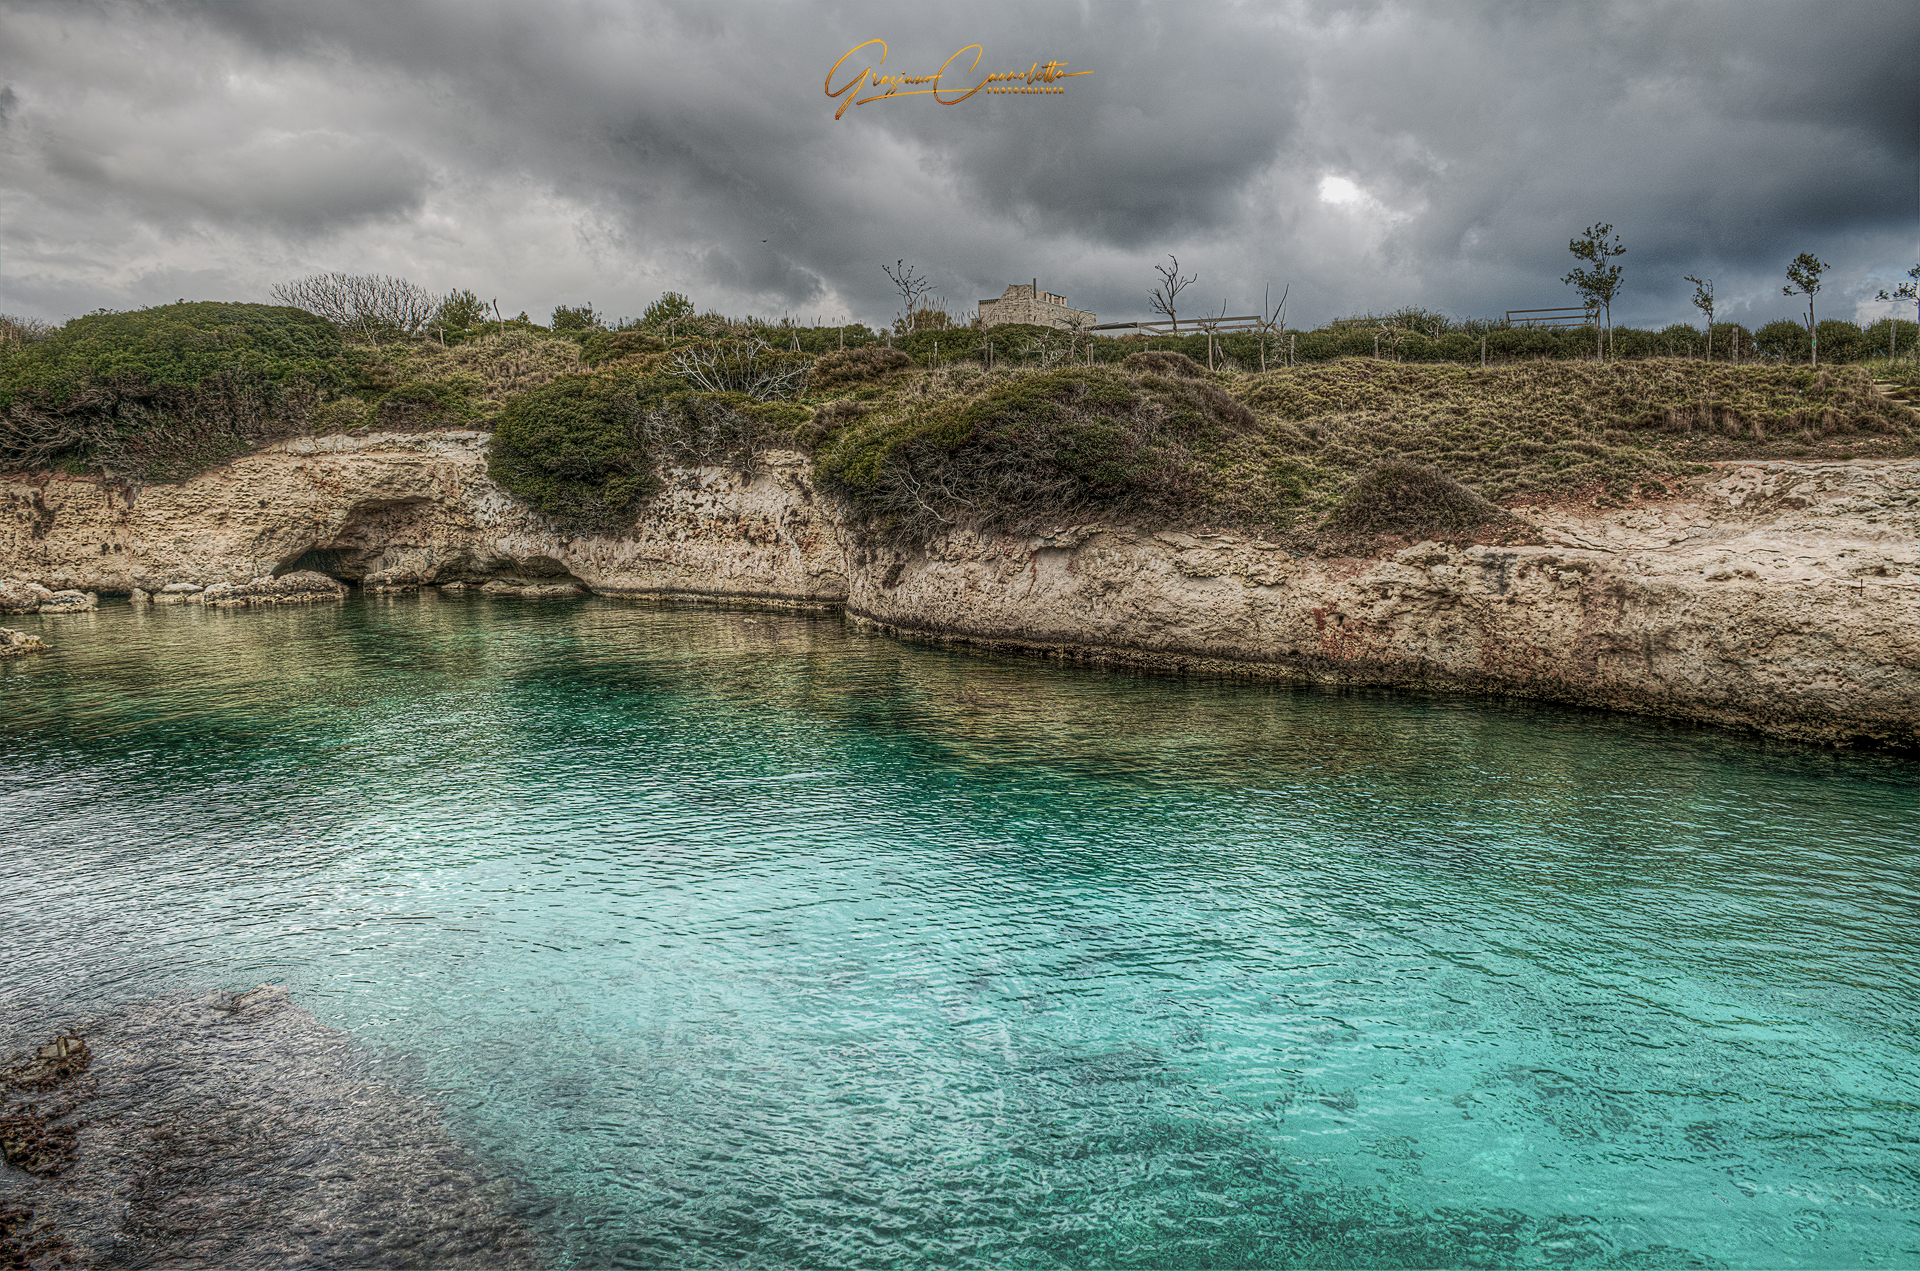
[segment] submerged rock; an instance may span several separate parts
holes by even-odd
[[[435,1106],[376,1072],[373,1055],[292,1003],[284,989],[265,985],[250,992],[141,1003],[73,1030],[10,1008],[5,1026],[56,1037],[0,1074],[8,1089],[0,1117],[10,1162],[19,1140],[20,1167],[0,1170],[0,1265],[31,1266],[64,1255],[68,1265],[223,1267],[407,1266],[531,1268],[538,1263],[532,1235],[515,1215],[513,1186],[501,1172],[465,1151],[446,1134]],[[0,1039],[15,1046],[35,1039],[18,1034]]]
[[[361,581],[362,589],[371,594],[393,594],[417,591],[420,587],[431,584],[433,575],[412,569],[397,567],[370,572]]]
[[[502,579],[492,579],[479,588],[482,594],[528,599],[560,598],[584,595],[587,590],[575,581],[522,581]]]
[[[48,651],[48,646],[37,636],[14,629],[0,627],[0,658],[17,656]]]
[[[267,576],[242,584],[228,583],[216,584],[202,591],[200,598],[207,605],[217,607],[238,607],[251,605],[311,603],[342,600],[347,596],[348,588],[337,580],[314,571],[301,570],[278,577]]]

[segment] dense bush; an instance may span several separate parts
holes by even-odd
[[[1755,332],[1754,342],[1757,350],[1763,357],[1788,362],[1808,362],[1811,354],[1811,338],[1805,324],[1789,319],[1780,319],[1766,324]]]
[[[632,525],[643,502],[661,487],[661,467],[668,462],[730,466],[749,476],[754,471],[757,451],[768,440],[800,445],[814,412],[791,402],[757,400],[745,394],[698,392],[672,371],[617,365],[606,370],[559,379],[514,397],[496,419],[487,468],[495,481],[542,514],[568,527],[590,532],[617,532]]]
[[[1140,374],[1154,374],[1198,379],[1203,373],[1201,366],[1185,354],[1162,351],[1140,351],[1128,355],[1122,363],[1124,369]]]
[[[871,516],[876,532],[899,541],[920,541],[956,524],[990,527],[1017,525],[1040,516],[1136,515],[1158,520],[1177,519],[1216,503],[1202,455],[1220,449],[1231,435],[1257,427],[1252,411],[1209,380],[1132,375],[1103,368],[1075,368],[1069,371],[983,375],[950,381],[954,392],[901,401],[895,409],[859,416],[816,449],[817,480]]]
[[[549,329],[555,333],[585,332],[604,328],[603,315],[594,311],[590,302],[576,308],[556,306],[551,315]]]
[[[899,350],[875,345],[850,350],[825,353],[816,359],[810,373],[809,390],[816,394],[834,391],[854,385],[869,383],[908,370],[913,364],[909,355]]]
[[[1483,527],[1518,527],[1517,518],[1437,469],[1397,459],[1387,459],[1374,463],[1361,472],[1328,519],[1326,529],[1337,534],[1395,534],[1410,538],[1470,536]]]
[[[99,469],[122,479],[144,481],[177,479],[244,450],[254,441],[295,431],[325,394],[340,389],[348,377],[339,333],[330,323],[298,308],[199,301],[123,313],[100,313],[73,320],[43,341],[0,347],[0,469],[58,466]]]
[[[1820,362],[1837,364],[1864,360],[1871,352],[1865,332],[1857,325],[1851,322],[1838,320],[1822,320],[1817,323],[1818,353]]]
[[[610,532],[630,525],[641,502],[656,490],[660,483],[640,429],[646,408],[683,387],[677,381],[663,376],[641,378],[614,372],[562,378],[514,397],[498,417],[489,452],[488,473],[496,482],[544,516],[580,530]]]
[[[584,332],[578,337],[582,360],[589,366],[597,366],[623,358],[644,354],[665,352],[668,346],[666,341],[656,336],[639,331],[612,331],[604,329],[592,329]]]

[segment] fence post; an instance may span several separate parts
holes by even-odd
[[[1289,333],[1289,366],[1295,365],[1295,334]]]
[[[1481,362],[1481,368],[1485,369],[1487,365],[1487,336],[1483,333],[1480,344]]]

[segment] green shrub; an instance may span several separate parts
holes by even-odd
[[[640,320],[642,326],[653,329],[664,328],[693,315],[695,307],[690,298],[680,293],[670,291],[663,294],[661,298],[649,305]]]
[[[459,289],[450,292],[443,298],[429,324],[444,331],[456,331],[465,334],[484,325],[490,307],[469,289]]]
[[[824,353],[815,360],[809,375],[809,392],[816,395],[827,393],[852,385],[872,382],[910,369],[913,361],[904,351],[870,344],[860,348]]]
[[[409,431],[430,427],[461,411],[464,404],[461,394],[448,385],[415,381],[401,384],[383,395],[377,404],[376,415],[380,427],[390,430]]]
[[[1819,360],[1823,364],[1837,364],[1864,360],[1872,351],[1865,332],[1855,323],[1842,320],[1822,320],[1817,323]]]
[[[496,482],[541,514],[569,527],[592,532],[613,532],[631,525],[640,503],[660,485],[640,431],[646,408],[680,388],[679,384],[610,373],[566,377],[538,387],[512,399],[498,417],[489,452],[488,473]]]
[[[614,331],[596,329],[587,332],[579,338],[581,357],[588,366],[596,366],[634,355],[665,352],[668,346],[664,339],[638,331]]]
[[[322,397],[345,387],[349,377],[339,333],[330,323],[298,308],[199,301],[123,313],[99,313],[73,320],[43,341],[13,348],[0,363],[0,469],[77,466],[136,481],[177,480],[242,452],[253,442],[297,431]]]
[[[554,333],[582,332],[604,328],[603,315],[596,313],[590,303],[574,308],[556,306],[551,317],[549,328]]]
[[[1256,420],[1246,406],[1207,380],[1131,375],[1101,367],[984,377],[979,392],[905,401],[854,417],[816,448],[816,475],[822,485],[869,515],[877,533],[900,542],[920,542],[951,526],[1010,527],[1042,517],[1133,515],[1166,522],[1211,507],[1215,501],[1202,455],[1221,448],[1232,435],[1255,428]]]
[[[1397,459],[1388,459],[1374,463],[1361,472],[1326,524],[1328,531],[1344,534],[1396,534],[1411,538],[1468,536],[1484,526],[1519,527],[1518,519],[1438,469]]]
[[[1782,319],[1768,323],[1754,333],[1755,350],[1763,357],[1785,362],[1809,362],[1811,354],[1811,338],[1805,325],[1794,320]]]
[[[1163,351],[1142,351],[1128,354],[1122,363],[1124,369],[1140,374],[1152,374],[1190,378],[1197,378],[1204,374],[1203,368],[1191,358],[1182,353]]]

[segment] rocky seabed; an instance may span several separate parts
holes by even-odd
[[[911,552],[879,547],[812,485],[808,458],[792,451],[763,454],[751,476],[720,468],[678,468],[629,534],[578,536],[536,517],[486,477],[484,432],[290,440],[177,486],[125,489],[44,473],[0,487],[0,611],[54,614],[94,607],[102,597],[219,607],[338,600],[354,586],[390,594],[430,587],[508,597],[675,597],[833,608],[891,632],[1087,662],[1292,681],[1507,694],[1719,724],[1818,742],[1920,745],[1920,464],[1910,461],[1726,464],[1659,504],[1515,508],[1542,531],[1542,546],[1464,547],[1422,542],[1370,558],[1307,558],[1253,535],[1111,524],[1060,525],[1025,535],[957,531]]]

